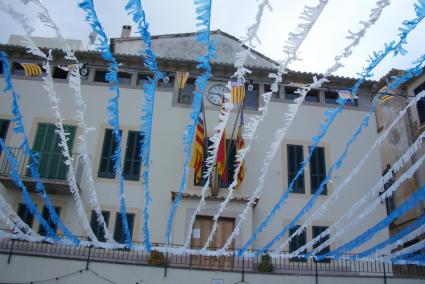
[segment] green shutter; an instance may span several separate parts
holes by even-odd
[[[136,131],[129,131],[128,134],[127,145],[125,154],[124,165],[124,169],[123,174],[125,179],[130,180],[140,180],[140,173],[141,163],[139,155],[140,151],[140,147],[144,137],[140,135],[140,132]]]

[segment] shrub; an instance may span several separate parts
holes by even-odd
[[[259,272],[265,272],[270,273],[274,271],[274,268],[271,259],[270,255],[266,254],[261,256],[261,262],[259,263],[257,268]]]
[[[165,258],[163,253],[158,251],[153,250],[152,252],[151,250],[150,256],[148,262],[148,264],[153,265],[164,265],[165,263]]]

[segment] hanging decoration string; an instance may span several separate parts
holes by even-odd
[[[143,84],[144,94],[144,100],[142,108],[141,123],[140,129],[141,141],[140,153],[139,155],[143,169],[142,177],[145,193],[145,207],[143,213],[143,220],[144,242],[147,251],[151,251],[151,245],[149,229],[149,209],[152,200],[149,187],[149,170],[150,152],[152,125],[154,106],[154,102],[157,83],[165,76],[165,75],[158,71],[156,56],[152,49],[152,44],[149,29],[149,24],[147,23],[145,14],[140,0],[129,0],[125,7],[128,14],[132,14],[133,21],[136,23],[138,31],[141,36],[141,40],[145,43],[146,47],[145,51],[140,54],[144,57],[144,65],[153,73],[154,77],[153,78],[148,78],[148,82]]]
[[[237,179],[241,166],[255,136],[259,123],[263,121],[268,111],[268,106],[273,92],[278,92],[278,84],[282,82],[282,77],[288,65],[297,59],[297,53],[300,46],[305,39],[328,2],[328,0],[319,0],[319,4],[315,7],[305,6],[301,14],[300,18],[303,22],[298,25],[295,31],[289,34],[289,37],[284,48],[284,52],[287,58],[278,64],[277,73],[272,73],[268,75],[275,80],[271,87],[271,92],[267,92],[261,95],[263,101],[263,105],[259,110],[262,114],[251,116],[246,125],[242,136],[245,141],[245,147],[237,151],[236,158],[236,167],[234,171],[234,180],[228,189],[229,191],[224,201],[220,203],[218,211],[213,218],[214,222],[212,230],[203,249],[206,249],[213,239],[218,226],[218,220],[227,205],[230,201],[237,183]],[[224,253],[238,235],[243,224],[250,209],[257,199],[257,194],[255,191],[251,196],[244,210],[239,216],[239,220],[234,229],[231,235],[227,240],[224,246],[220,249],[220,253]],[[288,113],[289,117],[296,114]]]
[[[284,116],[284,124],[276,131],[275,138],[271,144],[271,148],[268,152],[266,157],[264,160],[260,178],[255,191],[260,193],[264,185],[264,181],[274,157],[279,150],[282,142],[299,109],[307,94],[312,88],[320,88],[323,83],[329,81],[325,78],[318,80],[314,77],[314,83],[299,89],[295,92],[299,94],[299,96],[295,101],[296,105],[290,105],[289,110]],[[384,8],[389,5],[389,1],[377,1],[377,7],[372,9],[368,21],[363,23],[363,29],[356,33],[349,31],[349,36],[346,37],[353,41],[348,46],[344,48],[342,54],[334,58],[336,59],[333,68],[329,68],[330,72],[334,72],[343,66],[340,62],[342,58],[346,58],[352,53],[352,49],[357,45],[365,34],[368,28],[374,24],[379,18]],[[237,253],[240,256],[249,248],[260,233],[264,230],[266,226],[262,226],[260,225],[251,237]],[[265,224],[270,220],[264,220]],[[325,76],[332,74],[328,73]]]
[[[293,220],[279,232],[281,238],[291,227],[295,226],[308,211],[313,208],[315,201],[319,198],[320,194],[324,191],[326,183],[331,180],[333,171],[341,167],[351,145],[355,142],[357,138],[368,125],[370,117],[372,117],[380,101],[381,97],[388,93],[389,90],[393,90],[400,86],[403,83],[422,73],[422,69],[421,66],[425,59],[425,55],[415,62],[416,66],[406,71],[404,75],[400,77],[393,77],[394,82],[390,84],[391,88],[386,90],[385,92],[375,97],[367,115],[365,116],[360,124],[346,144],[342,153],[338,159],[332,164],[327,175],[323,180],[313,196],[306,204]],[[307,227],[313,223],[310,220],[315,216],[315,211],[288,239],[278,247],[277,251],[281,251],[287,245],[288,245],[292,238],[302,233]],[[369,149],[368,153],[363,157],[367,159],[370,155],[373,149],[380,145],[391,129],[392,128],[387,128],[386,130]],[[331,199],[333,195],[337,195],[341,187],[339,187],[331,193],[331,197],[328,198],[326,202]],[[390,126],[395,126],[394,121]],[[320,212],[319,208],[316,212]],[[413,149],[417,151],[417,148]],[[328,206],[323,208],[329,208]]]
[[[186,186],[186,181],[189,170],[189,163],[192,151],[191,146],[194,136],[199,114],[201,110],[202,99],[207,86],[208,80],[211,75],[211,67],[209,62],[213,57],[215,53],[215,49],[213,44],[210,39],[211,9],[212,0],[195,0],[194,4],[196,8],[198,32],[196,36],[196,41],[201,44],[204,44],[206,48],[206,54],[198,57],[198,63],[197,68],[204,71],[201,75],[196,78],[195,84],[196,88],[193,93],[192,110],[190,116],[192,123],[186,126],[183,137],[183,143],[185,158],[183,168],[182,178],[179,186],[178,193],[172,205],[168,219],[166,230],[165,239],[167,246],[170,242],[171,238],[171,232],[176,209],[182,197],[183,192]]]
[[[322,254],[320,256],[316,255],[315,258],[319,260],[326,258],[331,258],[338,259],[346,252],[350,251],[372,239],[377,233],[386,228],[397,218],[403,215],[417,206],[421,201],[425,200],[425,185],[413,193],[401,206],[397,208],[392,212],[385,218],[351,241],[328,253]],[[381,199],[384,200],[385,196]]]
[[[383,257],[377,258],[379,261],[386,262],[390,262],[393,260],[400,260],[411,254],[419,251],[425,248],[425,239],[424,239],[406,248],[397,251],[389,255]]]
[[[302,163],[287,189],[281,196],[278,202],[277,202],[256,231],[263,231],[264,229],[270,222],[274,216],[280,209],[287,199],[294,186],[295,182],[304,172],[306,166],[309,162],[315,150],[325,135],[335,119],[336,119],[337,115],[343,111],[348,100],[340,96],[337,100],[338,107],[334,109],[328,109],[324,114],[326,118],[326,121],[320,125],[319,134],[312,138],[312,143],[309,147],[309,153],[306,159]],[[366,79],[372,76],[371,72],[385,57],[391,53],[394,53],[394,56],[400,53],[404,55],[407,51],[401,45],[405,44],[407,35],[412,31],[423,18],[422,12],[415,7],[418,17],[411,21],[407,21],[403,22],[404,27],[401,30],[400,39],[398,43],[393,42],[386,44],[384,51],[378,52],[374,52],[373,57],[370,57],[369,66],[364,69],[360,74],[360,77],[353,87],[352,87],[350,92],[352,96],[356,95],[361,85]],[[274,239],[261,249],[259,253],[261,253],[269,249],[278,240],[283,237],[283,234],[279,233],[273,238]]]
[[[245,83],[245,79],[244,77],[246,73],[251,73],[251,71],[243,66],[248,58],[256,59],[255,58],[251,51],[255,46],[255,42],[261,45],[261,41],[257,35],[262,19],[265,7],[272,11],[272,7],[269,2],[269,0],[260,0],[262,1],[258,4],[258,8],[255,20],[257,21],[247,28],[247,32],[245,36],[241,38],[240,51],[236,53],[234,66],[238,69],[235,72],[233,76],[237,78],[238,83]],[[248,48],[244,47],[248,43]]]
[[[421,97],[425,96],[424,94],[417,96],[405,107],[393,121],[389,127],[380,135],[368,152],[364,157],[352,171],[350,175],[334,190],[334,193],[326,200],[332,200],[333,196],[337,197],[338,192],[348,185],[354,175],[358,174],[359,170],[366,160],[371,154],[374,149],[384,141],[387,136],[394,127],[404,116],[409,108],[417,103]],[[367,192],[376,192],[381,188],[390,180],[394,173],[398,172],[405,164],[409,162],[411,157],[420,149],[420,146],[423,142],[423,135],[421,135],[398,161],[392,166],[391,171],[389,171]],[[332,229],[340,224],[345,224],[351,217],[358,208],[368,200],[367,197],[372,197],[373,193],[366,193],[364,197],[355,203],[350,211],[345,214],[330,227],[315,238],[291,254],[295,255],[306,249],[313,247],[313,245],[319,242],[323,237],[328,236]],[[325,202],[306,222],[301,226],[305,228],[310,225],[322,215],[330,206]],[[351,212],[350,215],[347,213]]]
[[[85,20],[89,23],[93,31],[97,33],[98,37],[99,45],[97,48],[101,53],[104,60],[108,62],[109,69],[105,77],[105,78],[111,85],[110,89],[115,95],[109,99],[108,112],[109,117],[108,122],[113,129],[116,147],[112,158],[114,162],[114,172],[119,178],[120,215],[125,239],[125,243],[130,249],[132,245],[131,233],[129,229],[126,210],[126,206],[124,190],[124,180],[122,172],[121,153],[122,155],[121,143],[122,141],[119,126],[119,103],[120,93],[118,77],[118,64],[110,49],[108,38],[97,16],[94,6],[93,0],[83,0],[79,2],[79,7],[86,12]]]
[[[85,122],[85,118],[86,104],[81,93],[81,85],[80,64],[74,53],[61,33],[59,28],[50,16],[48,10],[40,0],[21,0],[24,4],[28,4],[30,2],[37,6],[39,10],[37,14],[42,24],[47,27],[52,29],[56,33],[56,38],[59,42],[61,48],[65,54],[65,59],[66,59],[76,62],[71,68],[67,67],[61,67],[70,72],[68,83],[73,92],[76,107],[75,114],[78,123],[78,127],[81,128],[81,133],[78,137],[79,142],[77,144],[78,153],[80,153],[80,162],[83,168],[84,178],[87,188],[91,208],[95,211],[98,224],[103,228],[104,236],[108,242],[115,243],[112,236],[109,231],[103,216],[101,210],[97,197],[92,174],[92,166],[87,146],[87,134],[91,131],[96,130],[92,127],[88,127]]]
[[[3,72],[6,85],[4,92],[10,92],[12,99],[12,113],[15,117],[11,121],[17,125],[13,129],[16,134],[21,134],[23,138],[23,142],[21,146],[23,149],[25,155],[30,157],[31,162],[28,166],[32,179],[36,182],[35,190],[41,199],[49,214],[49,219],[64,233],[65,237],[72,241],[74,243],[78,245],[79,241],[60,220],[48,196],[40,177],[38,169],[39,161],[39,155],[33,152],[29,144],[28,137],[25,132],[21,111],[19,105],[19,98],[14,88],[10,72],[10,66],[5,52],[0,52],[3,64]],[[17,20],[21,19],[25,23],[27,18],[13,10],[9,10],[10,6],[8,10]],[[5,6],[0,1],[0,9],[4,11]]]

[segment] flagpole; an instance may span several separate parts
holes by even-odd
[[[207,129],[206,119],[205,110],[203,97],[202,96],[202,101],[201,106],[204,119],[204,137],[208,138]]]

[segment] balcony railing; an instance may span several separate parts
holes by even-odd
[[[8,254],[11,258],[14,254],[77,260],[114,263],[125,264],[158,266],[166,268],[168,267],[225,271],[236,272],[313,275],[354,276],[371,276],[417,278],[425,278],[425,267],[410,265],[393,265],[376,261],[365,261],[341,259],[324,262],[317,262],[313,260],[297,261],[282,257],[271,259],[272,270],[265,271],[261,269],[261,257],[248,258],[233,256],[195,256],[188,254],[177,255],[154,252],[150,253],[143,251],[116,249],[114,250],[57,244],[30,242],[7,239],[1,239],[0,244],[0,253]],[[134,242],[133,245],[141,245],[141,243]],[[154,246],[164,246],[159,243]],[[181,247],[176,244],[172,247]]]
[[[63,162],[63,157],[61,153],[55,152],[40,151],[38,153],[40,158],[39,165],[39,171],[41,179],[48,193],[59,194],[69,194],[69,186],[67,180],[67,167]],[[25,151],[21,148],[8,147],[11,153],[18,163],[18,172],[25,185],[30,191],[34,191],[36,183],[31,176],[30,171],[28,167],[32,160],[23,152]],[[0,182],[8,188],[17,188],[13,182],[10,175],[11,171],[11,163],[7,156],[0,152]],[[83,168],[80,159],[80,155],[72,153],[71,156],[76,177],[77,184],[79,187]]]

